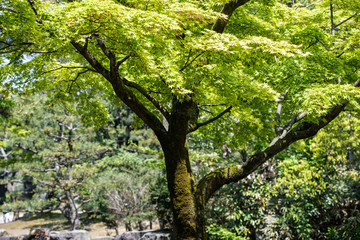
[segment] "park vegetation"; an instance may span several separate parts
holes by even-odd
[[[162,225],[171,225],[175,239],[204,239],[208,237],[233,239],[254,238],[257,230],[280,237],[315,239],[325,237],[331,239],[356,236],[359,206],[358,185],[356,121],[359,108],[360,62],[359,45],[360,35],[359,20],[360,2],[356,0],[288,1],[267,0],[263,1],[234,0],[174,1],[151,0],[143,1],[88,0],[76,1],[53,1],[13,0],[0,3],[0,79],[2,83],[0,112],[4,121],[1,146],[3,167],[21,168],[26,161],[32,166],[21,171],[40,185],[53,189],[54,206],[64,205],[63,211],[75,229],[81,226],[78,208],[110,213],[102,219],[116,226],[115,214],[131,229],[129,222],[138,222],[138,228],[142,228],[141,219],[147,218],[151,222],[156,212]],[[167,188],[153,182],[163,182],[153,175],[166,174]],[[140,138],[131,140],[136,131],[142,131]],[[172,220],[165,219],[171,208]],[[271,216],[275,221],[266,221]]]

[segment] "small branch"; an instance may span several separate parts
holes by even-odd
[[[116,65],[116,69],[118,69],[122,63],[123,64],[128,58],[132,57],[129,55],[125,57],[121,60],[119,61],[118,61]]]
[[[190,49],[189,52],[187,59],[184,65],[185,66],[187,66],[190,60],[192,49]]]
[[[25,151],[31,152],[36,154],[39,152],[36,150],[34,150],[28,147],[25,147],[23,146],[19,143],[15,145],[17,146],[17,147]]]
[[[353,15],[344,20],[338,24],[334,26],[336,28],[348,21],[354,17],[358,15],[358,13],[357,13]]]
[[[14,13],[18,13],[17,12],[14,8],[5,6],[1,4],[0,7],[0,9],[2,9],[10,11]]]
[[[307,8],[318,3],[322,1],[323,0],[319,0],[317,1],[312,3],[302,8]],[[296,9],[301,8],[301,6],[297,7],[293,10],[298,10]]]
[[[128,81],[127,79],[123,78],[123,81],[126,86],[133,88],[137,90],[151,102],[162,114],[169,122],[170,116],[170,115],[166,109],[162,106],[160,102],[156,99],[143,88],[139,85],[134,82]]]
[[[187,64],[186,63],[184,67],[180,69],[180,73],[181,72],[187,68],[189,66],[199,57],[206,52],[204,51],[203,51],[200,53],[192,60]]]
[[[32,9],[38,20],[36,21],[40,24],[44,24],[43,23],[41,19],[37,12],[37,11],[34,6],[34,2],[32,0],[28,0],[28,2],[30,5]]]
[[[76,83],[78,86],[79,88],[79,86],[76,82],[80,75],[87,73],[87,72],[91,70],[86,70],[82,72],[78,72],[76,77],[74,78],[76,79],[70,80],[71,83],[67,92],[70,93],[71,93],[71,90],[74,83]]]
[[[41,54],[50,53],[54,53],[57,51],[31,51],[20,48],[17,48],[17,49],[6,51],[4,51],[0,52],[0,54],[6,54],[18,51],[21,51],[25,53],[29,53],[30,55],[33,54]]]
[[[317,39],[316,40],[316,41],[310,44],[306,49],[306,50],[313,46],[320,41]]]
[[[213,107],[222,106],[226,106],[226,104],[202,104],[198,106],[201,107]]]
[[[299,122],[300,121],[307,116],[308,112],[309,111],[304,111],[306,112],[303,112],[297,115],[295,122]]]
[[[6,153],[3,147],[0,147],[1,156],[0,157],[6,160],[7,160],[9,155],[11,155],[12,152],[11,151],[8,153]]]
[[[332,0],[330,0],[330,6],[331,22],[331,33],[334,37],[335,35],[335,29],[336,27],[334,23],[334,14]]]
[[[63,69],[87,69],[89,71],[96,72],[95,70],[88,67],[75,67],[61,66],[61,67],[54,69],[43,72],[42,74],[46,74],[49,73]]]
[[[201,127],[209,124],[217,120],[223,116],[224,114],[229,113],[232,108],[232,106],[229,107],[215,117],[210,119],[206,121],[201,123],[197,123],[195,126],[188,130],[188,133],[196,131],[197,129]]]
[[[49,135],[49,136],[57,139],[58,140],[67,140],[67,138],[63,136],[58,136],[53,134],[49,132],[46,134]]]
[[[344,49],[341,53],[336,56],[336,58],[340,58],[344,53],[345,52]]]

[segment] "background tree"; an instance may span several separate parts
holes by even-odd
[[[253,172],[266,161],[298,140],[311,137],[335,118],[347,107],[357,109],[358,94],[356,88],[359,84],[358,38],[358,0],[345,3],[326,0],[319,2],[305,1],[298,4],[286,4],[276,1],[178,1],[164,2],[160,0],[146,1],[128,1],[94,0],[63,2],[43,1],[39,2],[18,0],[1,4],[0,25],[1,52],[9,63],[0,70],[7,73],[7,86],[27,82],[33,88],[57,89],[56,97],[62,99],[73,99],[83,104],[82,113],[102,112],[103,106],[91,98],[91,93],[99,91],[111,97],[115,95],[152,129],[160,142],[165,158],[168,185],[171,201],[175,239],[205,239],[205,205],[213,194],[225,184],[243,179]],[[197,130],[208,130],[219,141],[225,140],[239,146],[255,137],[260,137],[267,146],[248,157],[244,163],[239,162],[230,167],[214,170],[195,183],[188,154],[187,135]],[[88,114],[88,119],[95,115]]]
[[[153,184],[155,178],[159,175],[158,170],[151,166],[158,159],[153,159],[152,156],[140,155],[133,153],[122,152],[112,157],[104,158],[96,164],[98,174],[88,181],[87,185],[92,193],[94,205],[103,211],[94,213],[100,214],[103,221],[109,225],[114,225],[114,229],[122,223],[125,225],[127,231],[131,231],[134,227],[139,230],[143,230],[148,227],[152,227],[152,221],[155,220],[154,205],[150,200],[150,184]]]

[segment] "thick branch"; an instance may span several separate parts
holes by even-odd
[[[230,18],[235,10],[239,7],[243,5],[249,1],[250,0],[233,0],[225,4],[221,12],[223,14],[227,16],[226,19],[219,18],[213,26],[212,30],[218,33],[222,33],[224,30]]]
[[[155,133],[160,139],[165,139],[166,131],[161,121],[140,102],[134,93],[125,87],[126,78],[120,77],[116,68],[116,62],[111,63],[111,71],[108,70],[98,61],[94,57],[87,48],[87,43],[83,46],[77,42],[73,41],[71,43],[75,48],[89,63],[94,69],[108,80],[112,85],[115,92],[117,96],[139,116]]]
[[[317,118],[317,121],[311,122],[301,122],[290,131],[273,141],[271,143],[266,149],[253,155],[242,165],[232,166],[233,167],[219,169],[207,175],[201,179],[197,186],[196,193],[199,200],[204,206],[211,196],[216,191],[224,185],[229,183],[238,181],[246,177],[253,172],[267,160],[283,150],[296,141],[314,136],[319,130],[323,128],[338,116],[345,108],[348,102],[334,106],[329,112]],[[360,77],[353,86],[358,88],[360,85]]]
[[[223,116],[224,114],[229,113],[232,108],[232,106],[229,107],[219,114],[213,118],[210,119],[206,121],[201,123],[197,123],[193,128],[189,129],[188,133],[195,131],[199,128],[203,126],[205,126],[217,120]]]
[[[110,72],[93,56],[87,48],[86,44],[83,46],[77,42],[73,41],[71,43],[80,54],[84,56],[84,57],[95,70],[102,75],[107,79],[110,79]]]

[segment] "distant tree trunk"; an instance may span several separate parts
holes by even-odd
[[[127,222],[126,221],[125,226],[126,231],[132,231],[131,222]]]
[[[78,228],[81,226],[81,222],[79,218],[79,215],[77,207],[72,194],[71,190],[67,190],[69,191],[66,191],[66,195],[69,202],[70,210],[70,221],[72,225],[72,230],[80,229]]]
[[[144,229],[143,224],[142,226],[142,221],[138,221],[138,225],[139,231],[143,231]]]

